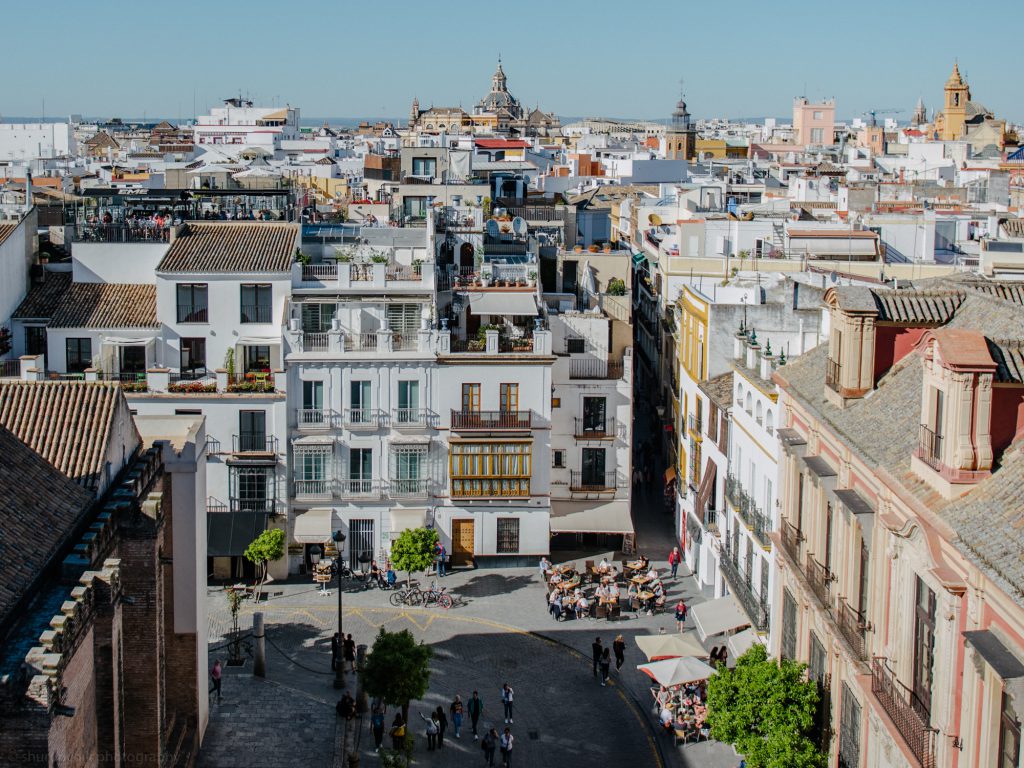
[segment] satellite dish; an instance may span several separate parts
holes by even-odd
[[[662,220],[660,216],[655,213],[649,214],[649,223],[654,226],[658,226],[662,224]]]
[[[486,231],[488,236],[495,238],[499,236],[499,226],[496,220],[492,219],[488,219],[486,223]]]
[[[528,227],[527,223],[523,218],[516,216],[513,220],[511,226],[514,233],[521,236],[526,235],[528,231]]]

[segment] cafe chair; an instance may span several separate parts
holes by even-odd
[[[602,619],[607,617],[608,610],[608,606],[603,604],[598,603],[595,607],[595,618]]]

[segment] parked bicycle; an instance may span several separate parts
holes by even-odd
[[[391,605],[398,607],[403,605],[414,606],[420,605],[423,601],[424,592],[415,586],[407,589],[399,589],[393,592],[389,598]]]
[[[436,582],[431,582],[430,590],[423,592],[423,604],[427,605],[434,603],[445,609],[450,609],[454,602],[452,596],[448,594],[447,587],[437,588]]]

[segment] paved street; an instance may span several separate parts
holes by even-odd
[[[674,629],[672,615],[626,616],[618,623],[590,620],[555,623],[547,614],[536,569],[457,572],[443,581],[463,602],[452,609],[396,609],[387,604],[388,592],[345,592],[344,628],[360,643],[370,644],[380,625],[392,630],[407,628],[435,649],[431,687],[426,698],[411,709],[418,741],[416,765],[474,765],[480,749],[464,736],[438,753],[426,752],[418,715],[442,703],[446,708],[455,692],[466,698],[476,688],[485,702],[484,722],[503,726],[498,714],[500,684],[507,678],[516,689],[517,711],[514,726],[520,765],[592,766],[599,758],[607,765],[696,765],[731,768],[739,762],[722,745],[693,745],[684,749],[701,760],[689,760],[664,737],[654,735],[648,680],[634,668],[644,660],[632,640],[635,635]],[[314,760],[320,763],[333,751],[336,693],[331,686],[329,638],[337,622],[336,594],[324,598],[305,582],[270,586],[271,597],[261,606],[267,621],[268,681],[253,679],[250,666],[227,672],[224,705],[215,705],[200,764],[204,766],[279,766]],[[621,632],[627,641],[627,662],[610,687],[602,689],[593,677],[589,659],[591,642],[599,634],[607,645]],[[210,591],[211,645],[220,644],[230,626],[224,593]],[[682,578],[669,589],[670,601],[681,593],[689,600],[693,595],[692,580]],[[375,764],[368,728],[364,726],[362,744],[366,764]],[[245,603],[239,624],[248,631],[255,606]]]

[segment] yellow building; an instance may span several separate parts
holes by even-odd
[[[745,142],[733,142],[720,138],[697,138],[695,147],[696,151],[696,157],[703,160],[710,159],[742,159],[747,157],[748,147]]]
[[[680,488],[685,488],[688,483],[699,487],[701,463],[700,450],[701,436],[697,403],[700,382],[708,377],[708,349],[710,301],[688,285],[684,285],[677,303],[678,319],[676,362],[673,376],[676,380],[673,384],[676,396],[672,404],[677,438],[677,469],[680,479]]]
[[[980,150],[990,144],[1002,149],[1005,143],[1006,120],[996,120],[992,112],[979,103],[972,100],[970,88],[959,72],[958,64],[954,63],[953,70],[944,87],[944,109],[935,116],[933,131],[935,138],[945,141],[969,141],[975,150]]]

